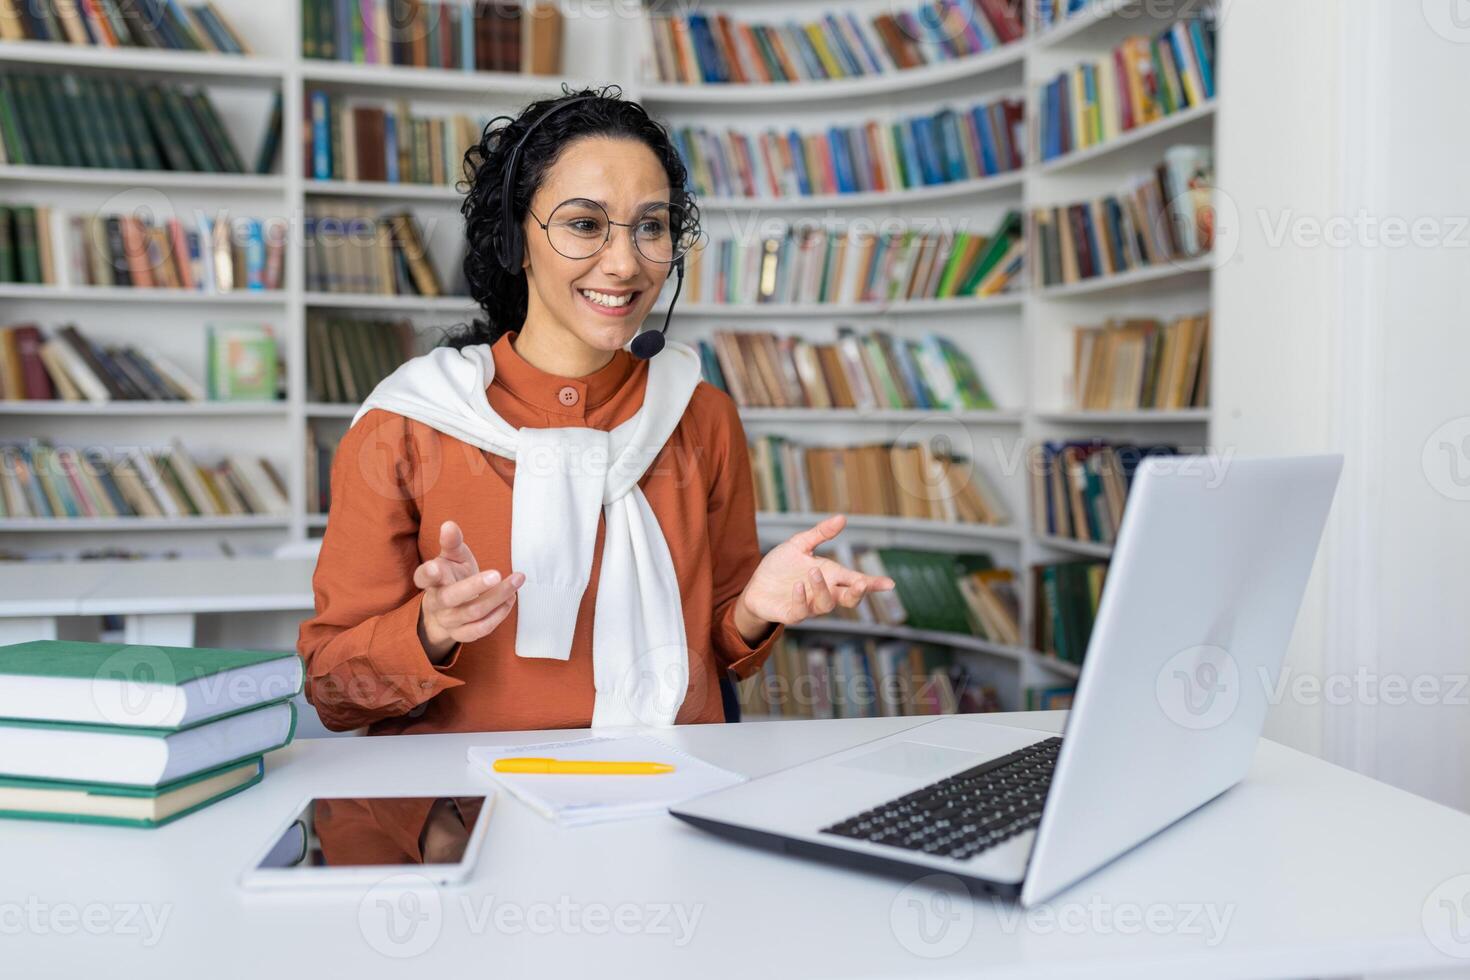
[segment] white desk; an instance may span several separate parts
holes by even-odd
[[[503,793],[473,880],[394,922],[403,929],[391,935],[384,891],[278,895],[241,893],[233,882],[250,854],[307,794],[465,794],[492,785],[464,762],[468,745],[545,738],[540,732],[302,741],[269,758],[266,781],[237,797],[154,832],[12,821],[0,829],[0,951],[7,975],[18,977],[175,977],[488,978],[757,977],[1191,977],[1328,976],[1422,969],[1465,970],[1470,964],[1436,950],[1425,933],[1426,913],[1441,914],[1436,887],[1470,871],[1470,817],[1263,740],[1248,781],[1035,912],[981,898],[950,905],[901,881],[774,854],[708,836],[669,817],[559,831]],[[915,724],[920,718],[687,726],[664,734],[704,758],[753,776]],[[1058,729],[1059,713],[996,716],[1004,723]],[[423,950],[406,962],[384,954]],[[1227,925],[1216,935],[1206,912]],[[927,935],[915,916],[927,907]]]
[[[57,638],[59,617],[122,614],[125,642],[181,646],[193,646],[195,615],[207,613],[289,611],[310,612],[315,606],[310,582],[316,558],[225,558],[139,561],[0,563],[0,627],[0,644]]]

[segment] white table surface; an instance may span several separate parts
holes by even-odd
[[[243,893],[234,882],[250,856],[307,795],[474,793],[494,784],[464,761],[469,745],[543,740],[553,732],[303,740],[269,757],[263,784],[158,831],[0,821],[0,973],[16,977],[393,977],[935,977],[1186,977],[1323,976],[1417,969],[1470,969],[1431,943],[1441,898],[1463,899],[1470,871],[1470,817],[1263,739],[1246,782],[1049,903],[1030,912],[986,897],[950,902],[945,891],[781,855],[711,837],[669,817],[559,830],[502,792],[473,879],[390,924],[384,889],[282,894]],[[685,726],[660,734],[713,762],[754,776],[916,724],[920,718]],[[1059,730],[1062,713],[996,715],[997,722]]]

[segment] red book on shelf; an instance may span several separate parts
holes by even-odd
[[[732,33],[732,22],[728,15],[722,12],[715,15],[715,38],[720,47],[722,56],[730,70],[732,81],[740,83],[746,83],[754,80],[747,76],[736,48],[735,40]]]
[[[980,0],[980,5],[986,17],[994,28],[1002,43],[1009,43],[1023,37],[1024,31],[1019,14],[1019,0]]]

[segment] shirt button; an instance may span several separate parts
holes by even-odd
[[[576,405],[580,397],[577,388],[570,386],[563,386],[558,393],[558,398],[563,405],[570,407]]]

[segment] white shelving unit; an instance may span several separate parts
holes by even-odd
[[[978,57],[880,77],[774,85],[670,85],[641,80],[636,70],[645,34],[637,20],[568,24],[567,50],[601,52],[577,60],[586,77],[540,77],[326,63],[299,56],[299,17],[239,0],[222,0],[222,10],[262,54],[252,58],[80,47],[32,42],[0,42],[0,58],[10,70],[115,72],[207,86],[243,156],[252,162],[273,89],[284,94],[280,173],[270,176],[190,174],[0,166],[0,200],[50,204],[75,210],[160,195],[178,209],[229,207],[232,214],[297,216],[316,200],[407,208],[435,223],[427,238],[442,282],[454,283],[462,233],[454,188],[315,180],[304,177],[299,127],[308,93],[315,88],[390,104],[403,100],[418,112],[464,112],[487,118],[571,86],[615,81],[668,123],[757,128],[776,123],[806,130],[1024,94],[1034,120],[1036,88],[1047,78],[1131,34],[1160,29],[1143,3],[1100,2],[1047,33]],[[847,535],[853,542],[986,551],[1021,575],[1035,562],[1067,557],[1107,557],[1107,547],[1035,535],[1029,507],[1025,447],[1044,439],[1099,436],[1209,445],[1210,411],[1078,413],[1062,399],[1071,328],[1126,314],[1170,316],[1209,308],[1212,265],[1200,260],[1096,280],[981,299],[816,306],[679,304],[675,337],[691,342],[723,328],[768,329],[827,342],[843,322],[909,337],[933,330],[951,338],[972,357],[1001,409],[959,412],[748,409],[742,412],[750,436],[779,431],[806,442],[836,444],[942,435],[987,471],[1013,514],[1007,527],[983,527],[850,514]],[[0,544],[24,549],[139,542],[133,530],[166,547],[223,537],[239,548],[258,550],[318,533],[326,518],[306,513],[304,446],[309,425],[328,438],[344,430],[356,407],[307,401],[304,326],[309,311],[408,317],[425,330],[466,320],[476,309],[465,299],[307,293],[302,249],[288,248],[285,290],[217,296],[149,290],[0,285],[3,322],[36,322],[48,329],[70,321],[104,342],[146,339],[202,379],[205,323],[249,320],[275,326],[283,346],[288,398],[281,403],[184,405],[0,403],[0,441],[36,435],[75,445],[156,445],[176,435],[201,456],[237,451],[269,456],[291,483],[291,510],[284,518],[76,521],[0,521]],[[1003,214],[1112,191],[1129,173],[1153,164],[1172,142],[1213,141],[1215,102],[1098,146],[1010,174],[906,191],[767,200],[703,198],[698,202],[712,236],[762,217],[889,217],[957,221],[988,231]],[[912,630],[827,620],[802,627],[948,643],[974,664],[980,679],[996,685],[1007,707],[1019,707],[1023,688],[1069,683],[1077,668],[1035,651]],[[821,515],[769,514],[758,519],[762,540],[777,541]],[[770,17],[767,6],[727,0],[736,16]],[[625,39],[624,45],[607,45],[608,26]],[[1035,597],[1025,596],[1027,636]]]

